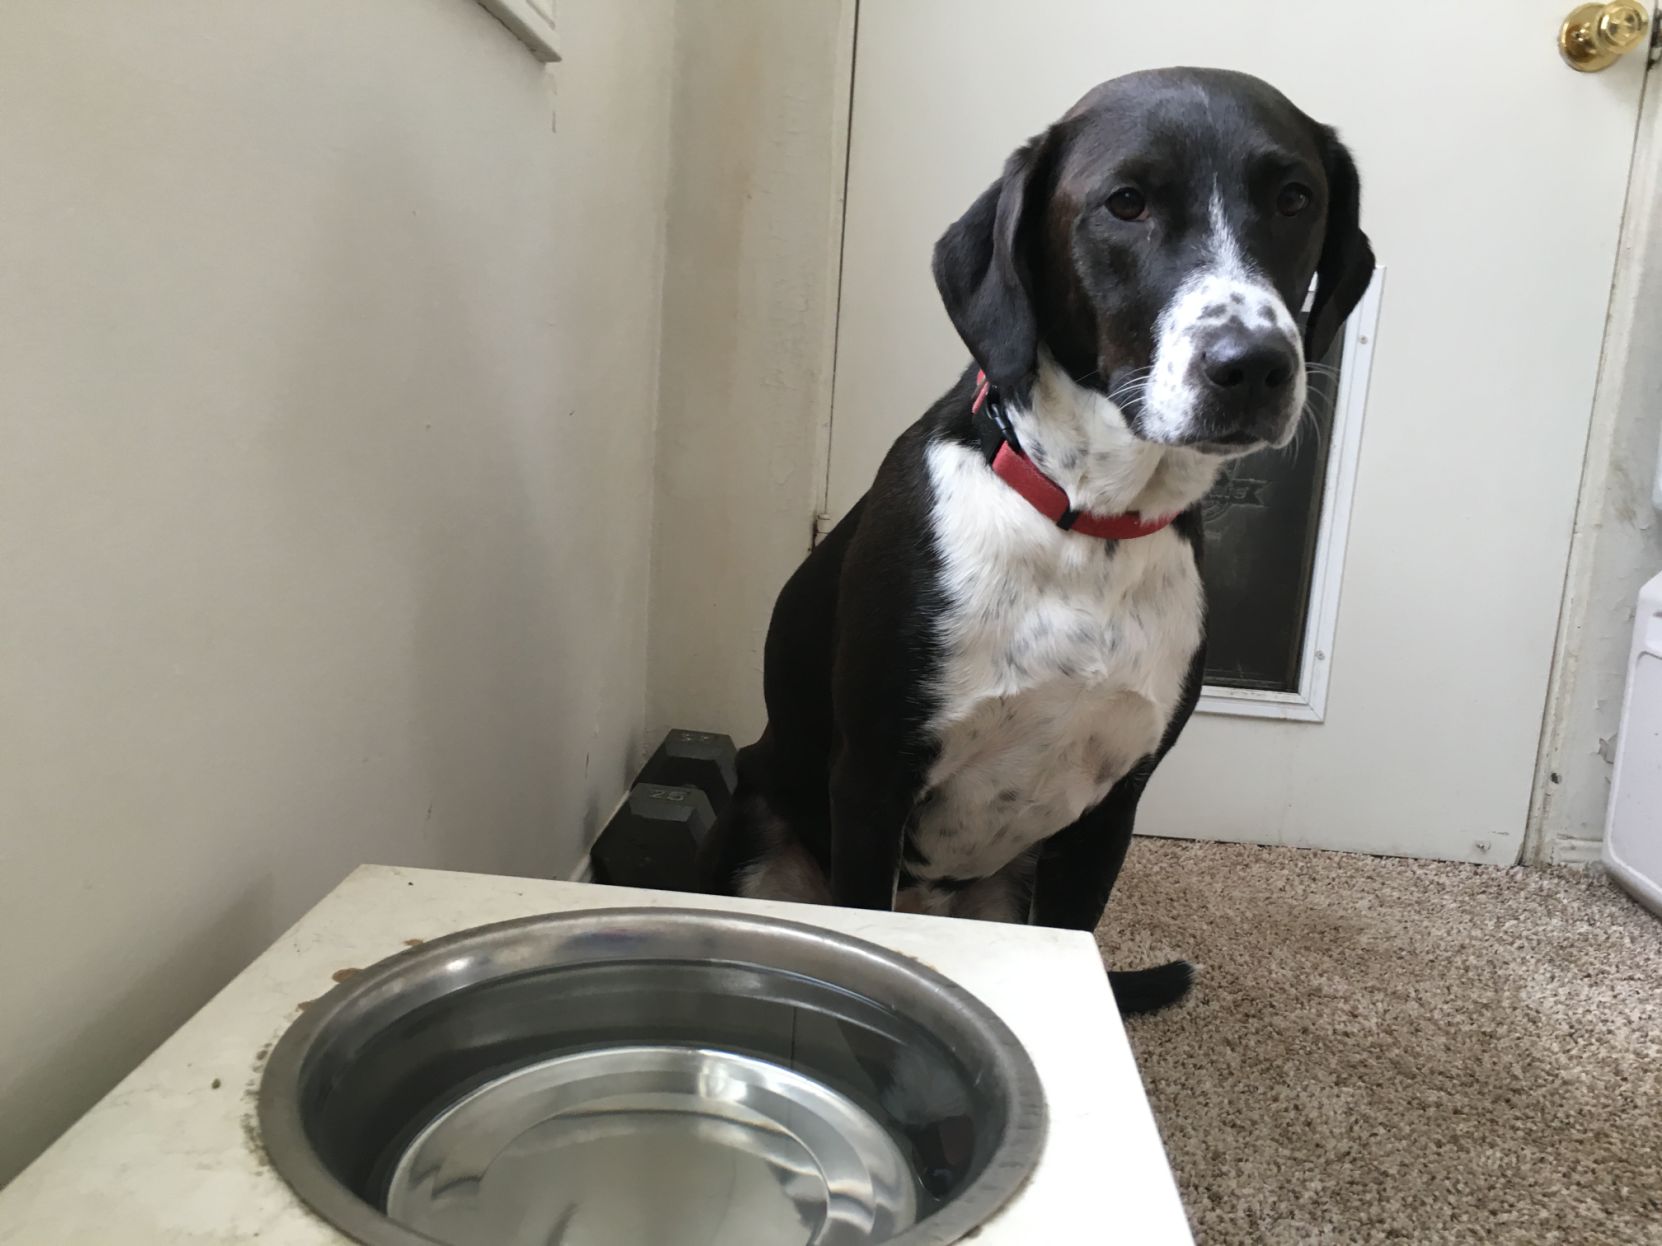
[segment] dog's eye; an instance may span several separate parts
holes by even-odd
[[[1294,216],[1302,212],[1312,202],[1313,194],[1308,187],[1295,182],[1286,184],[1278,194],[1276,206],[1279,213],[1284,216]]]
[[[1141,191],[1128,187],[1115,190],[1106,199],[1106,205],[1111,213],[1119,219],[1127,221],[1138,221],[1148,219],[1148,208],[1145,196]]]

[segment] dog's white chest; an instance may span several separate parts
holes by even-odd
[[[1201,636],[1202,590],[1189,543],[1171,529],[1115,545],[1059,532],[961,446],[932,446],[930,465],[936,492],[935,524],[944,566],[947,607],[940,629],[944,648],[939,707],[931,725],[940,746],[913,826],[914,874],[921,878],[983,878],[1076,819],[1157,746],[1180,699],[1184,677]]]

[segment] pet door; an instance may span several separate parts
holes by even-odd
[[[1269,449],[1229,462],[1204,502],[1206,545],[1204,580],[1208,603],[1208,646],[1202,711],[1312,720],[1321,719],[1333,639],[1344,538],[1359,441],[1362,407],[1380,284],[1377,278],[1327,355],[1310,369],[1308,403],[1295,440],[1282,450]],[[1308,298],[1300,322],[1308,315]]]

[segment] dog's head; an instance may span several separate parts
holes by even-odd
[[[947,310],[974,357],[997,386],[1016,391],[1033,377],[1043,349],[1072,377],[1113,397],[1135,436],[1232,455],[1291,439],[1305,401],[1305,360],[1321,357],[1370,282],[1374,255],[1359,223],[1359,180],[1353,160],[1332,129],[1312,121],[1269,85],[1242,73],[1171,68],[1128,75],[1097,86],[1055,125],[1010,156],[1003,174],[940,239],[934,253],[934,275]],[[1294,320],[1314,278],[1317,289],[1302,339]]]

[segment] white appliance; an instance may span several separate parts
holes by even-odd
[[[1642,587],[1638,599],[1602,858],[1610,873],[1644,905],[1662,915],[1662,574]]]

